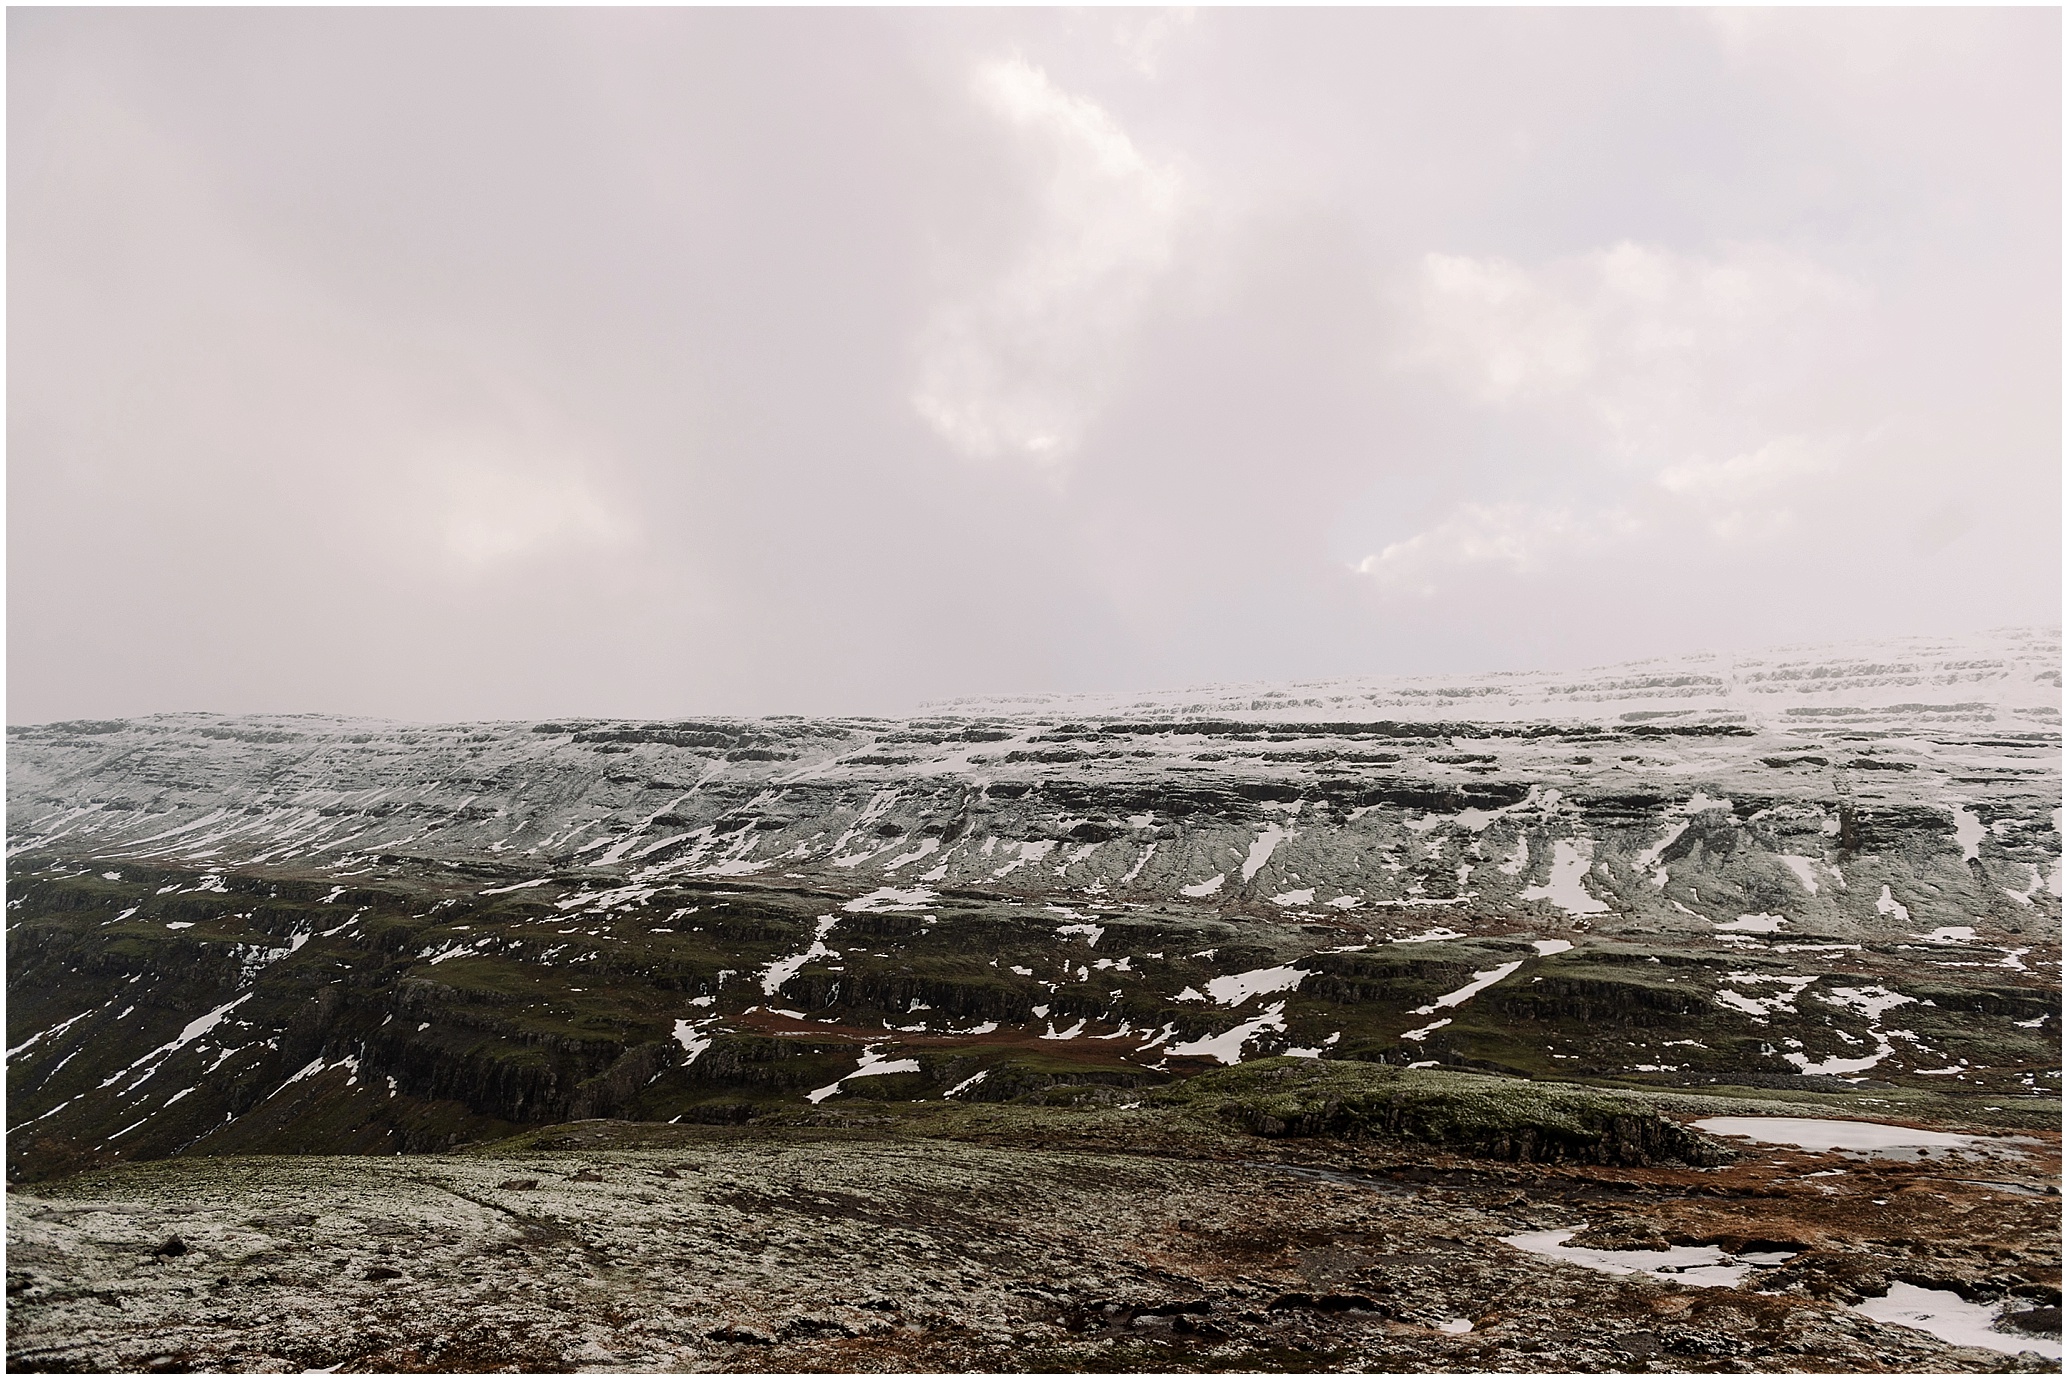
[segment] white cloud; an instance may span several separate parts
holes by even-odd
[[[1534,573],[1561,557],[1654,534],[1730,544],[1771,540],[1795,525],[1797,499],[1846,465],[1856,447],[1848,435],[1778,425],[1769,418],[1791,416],[1790,394],[1816,375],[1819,354],[1840,331],[1858,330],[1865,292],[1809,258],[1769,245],[1742,245],[1711,255],[1691,255],[1625,242],[1532,269],[1504,259],[1427,254],[1403,294],[1405,333],[1393,363],[1406,373],[1434,374],[1479,407],[1517,416],[1534,429],[1561,437],[1582,462],[1564,468],[1570,501],[1463,503],[1432,528],[1385,546],[1353,567],[1391,589],[1431,593],[1442,573],[1472,567]]]
[[[1826,469],[1832,459],[1830,448],[1799,436],[1787,436],[1721,461],[1694,459],[1670,467],[1659,473],[1658,482],[1666,491],[1708,502],[1728,505],[1761,498],[1785,488],[1791,481]]]
[[[1093,101],[1057,88],[1041,69],[1018,58],[980,65],[972,82],[976,100],[1009,128],[1039,169],[1038,218],[1005,271],[939,305],[923,334],[914,408],[942,437],[967,455],[1055,461],[1071,453],[1114,384],[1151,288],[1170,264],[1184,196],[1179,173],[1145,157],[1109,113]]]
[[[1483,260],[1431,253],[1423,259],[1418,290],[1419,330],[1404,359],[1432,367],[1483,403],[1504,407],[1534,396],[1564,391],[1585,381],[1596,370],[1597,335],[1584,308],[1545,286],[1516,265],[1500,259]]]
[[[1592,509],[1522,504],[1461,504],[1435,526],[1387,546],[1352,566],[1387,589],[1425,595],[1437,593],[1442,576],[1475,567],[1529,577],[1562,559],[1659,535],[1732,544],[1773,540],[1796,528],[1800,499],[1819,478],[1839,468],[1847,456],[1847,443],[1837,438],[1786,436],[1721,460],[1694,457],[1657,472],[1650,488],[1633,488],[1619,505]]]
[[[1159,74],[1163,50],[1175,36],[1192,28],[1197,18],[1194,7],[1174,7],[1147,12],[1115,11],[1112,27],[1113,42],[1127,58],[1130,66],[1142,77],[1154,80]]]
[[[583,549],[604,549],[623,545],[633,534],[632,524],[599,494],[587,477],[574,467],[507,455],[450,452],[432,458],[423,469],[425,507],[440,553],[453,564],[474,573],[524,559]]]
[[[1564,508],[1540,508],[1522,504],[1483,505],[1463,504],[1436,526],[1364,558],[1353,567],[1358,573],[1373,577],[1383,588],[1425,595],[1436,594],[1440,575],[1466,567],[1494,567],[1516,575],[1530,575],[1559,555],[1592,548],[1635,534],[1643,526],[1641,518],[1623,509],[1581,514]]]
[[[1560,400],[1579,400],[1625,444],[1640,445],[1677,414],[1758,381],[1800,354],[1795,346],[1865,299],[1858,287],[1804,256],[1769,245],[1739,245],[1714,256],[1686,255],[1626,242],[1530,270],[1503,259],[1426,254],[1407,295],[1408,338],[1397,360],[1403,367],[1431,369],[1480,403],[1501,408]]]
[[[1727,541],[1777,536],[1794,526],[1796,510],[1792,500],[1815,479],[1842,466],[1851,446],[1839,437],[1779,436],[1758,447],[1716,462],[1697,457],[1666,468],[1656,476],[1661,490],[1697,510],[1714,536]]]

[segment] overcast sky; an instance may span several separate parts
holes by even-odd
[[[1164,687],[1221,680],[1585,665],[1676,651],[2060,622],[2061,25],[2059,11],[728,11],[12,10],[8,13],[8,721],[182,710],[354,712],[414,719],[898,710],[952,694]]]

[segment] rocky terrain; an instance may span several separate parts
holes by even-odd
[[[2060,651],[2057,633],[2009,632],[1959,643],[1905,642],[1644,664],[1590,673],[954,703],[907,721],[775,719],[413,726],[312,717],[175,716],[10,728],[8,941],[10,1348],[15,1369],[168,1364],[721,1368],[1970,1368],[2004,1349],[1945,1359],[1931,1336],[1847,1311],[1878,1288],[1949,1289],[2002,1315],[2057,1306],[2059,1017]],[[1949,1186],[1922,1165],[1874,1170],[1901,1228],[1856,1203],[1866,1171],[1815,1183],[1687,1129],[1699,1113],[1752,1105],[1969,1132],[2033,1129],[2015,1190]],[[1778,1294],[1567,1270],[1577,1303],[1517,1303],[1544,1264],[1499,1237],[1562,1227],[1706,1249],[1725,1239],[1712,1188],[1797,1250],[1935,1262],[1911,1281],[1794,1267]],[[1250,1088],[1209,1114],[1187,1099],[1216,1080],[1287,1067],[1305,1078],[1414,1079],[1291,1099]],[[767,1299],[727,1211],[787,1246],[796,1308]],[[1741,1309],[1703,1352],[1644,1298],[1710,1311]],[[338,1315],[296,1342],[283,1299],[324,1277]],[[362,1279],[375,1217],[414,1255],[395,1278]],[[1366,1178],[1449,1164],[1410,1192],[1290,1173],[1287,1160]],[[899,1258],[873,1227],[908,1217],[928,1243]],[[281,1235],[260,1199],[314,1218]],[[483,1330],[464,1341],[448,1324],[461,1302]]]
[[[1975,1154],[1909,1163],[1751,1146],[1722,1166],[1510,1163],[1424,1145],[1253,1137],[1240,1124],[1270,1103],[1275,1074],[1324,1104],[1345,1088],[1303,1086],[1320,1065],[1280,1059],[1196,1080],[1183,1096],[1129,1109],[903,1106],[870,1116],[831,1111],[744,1129],[583,1121],[454,1156],[169,1159],[91,1173],[10,1194],[10,1368],[16,1370],[1013,1370],[2025,1371],[2058,1369],[2058,1136],[1977,1136]],[[1873,1299],[1916,1289],[1998,1319],[1977,1347],[1869,1317]],[[1614,1273],[1542,1254],[1544,1237],[1572,1255],[1603,1251]],[[1687,1100],[1678,1112],[1802,1110]],[[1458,1088],[1418,1089],[1448,1103]]]

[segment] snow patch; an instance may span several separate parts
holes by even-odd
[[[1719,990],[1716,998],[1719,1004],[1752,1015],[1764,1017],[1780,1012],[1797,1013],[1794,1001],[1805,989],[1817,981],[1816,976],[1769,975],[1745,972],[1726,974],[1725,982],[1747,985],[1769,983],[1780,985],[1786,990],[1770,997],[1753,997],[1728,989]]]
[[[1207,983],[1207,993],[1214,1002],[1223,1006],[1238,1006],[1255,995],[1296,989],[1309,972],[1295,965],[1285,965],[1218,977]]]
[[[886,886],[843,903],[842,910],[851,913],[865,913],[888,912],[921,908],[937,900],[937,892],[924,888],[902,889]]]
[[[1607,1250],[1570,1246],[1565,1243],[1585,1228],[1528,1232],[1500,1238],[1502,1243],[1523,1251],[1611,1275],[1644,1275],[1663,1280],[1707,1287],[1736,1287],[1757,1265],[1777,1263],[1789,1254],[1733,1256],[1714,1246],[1681,1246],[1658,1250]]]
[[[1832,1056],[1813,1063],[1806,1054],[1791,1051],[1783,1056],[1786,1061],[1794,1065],[1803,1074],[1834,1076],[1862,1073],[1873,1068],[1894,1052],[1891,1044],[1877,1032],[1869,1032],[1876,1036],[1878,1046],[1873,1054],[1857,1058]]]
[[[837,958],[840,954],[827,948],[822,942],[839,921],[837,916],[827,915],[819,918],[812,944],[801,953],[772,961],[762,976],[762,988],[766,996],[776,996],[783,984],[800,971],[803,966],[814,958]]]
[[[1460,1005],[1481,991],[1517,971],[1522,965],[1522,959],[1489,970],[1474,972],[1474,981],[1461,988],[1437,998],[1430,1004],[1413,1009],[1411,1014],[1431,1015],[1439,1010]]]
[[[245,993],[189,1023],[174,1039],[142,1056],[123,1069],[103,1080],[99,1086],[106,1088],[144,1064],[155,1059],[160,1061],[135,1082],[139,1084],[155,1074],[165,1058],[212,1031],[232,1010],[250,998],[251,993]]]
[[[1284,1031],[1285,1024],[1282,1014],[1285,1003],[1274,1004],[1262,1014],[1223,1033],[1169,1046],[1167,1052],[1174,1055],[1210,1056],[1227,1066],[1241,1062],[1243,1049],[1249,1040],[1268,1030]]]
[[[1508,859],[1498,865],[1497,870],[1509,876],[1519,876],[1528,868],[1530,850],[1528,836],[1525,834],[1518,837],[1516,850]]]
[[[1661,837],[1651,845],[1634,856],[1631,861],[1632,870],[1640,872],[1648,871],[1657,865],[1664,851],[1682,836],[1689,826],[1689,821],[1681,820],[1669,826]]]
[[[1986,834],[1985,826],[1965,805],[1954,809],[1955,838],[1961,847],[1964,862],[1976,861],[1979,857],[1979,846]]]
[[[499,895],[536,887],[546,884],[551,879],[547,877],[539,877],[504,886],[484,889],[476,894],[484,896]],[[344,891],[344,887],[338,887],[324,900],[332,901]]]
[[[693,1064],[712,1044],[713,1036],[708,1032],[709,1028],[718,1018],[708,1017],[698,1020],[678,1019],[674,1022],[673,1035],[687,1053],[683,1061],[683,1067]]]
[[[857,1078],[922,1071],[919,1061],[911,1058],[899,1059],[886,1059],[877,1053],[877,1048],[872,1045],[865,1047],[857,1068],[831,1084],[807,1093],[807,1100],[815,1105],[837,1094],[845,1081]]]
[[[1692,1125],[1711,1134],[1749,1139],[1761,1143],[1789,1145],[1806,1150],[1834,1150],[1906,1158],[1912,1151],[1921,1155],[1934,1150],[1964,1150],[1989,1138],[1980,1136],[1942,1132],[1877,1122],[1813,1118],[1720,1116],[1697,1120]]]
[[[885,866],[885,872],[894,871],[929,856],[939,848],[941,841],[937,838],[929,837],[922,840],[913,851],[893,859]]]
[[[2031,1352],[2050,1359],[2060,1359],[2063,1353],[2060,1339],[2023,1335],[1997,1329],[1997,1319],[2003,1303],[1989,1304],[1964,1300],[1955,1291],[1926,1288],[1899,1281],[1892,1284],[1885,1294],[1848,1307],[1873,1320],[1918,1329],[1954,1345],[1980,1348],[2007,1354]]]
[[[1244,883],[1249,883],[1267,862],[1279,843],[1290,835],[1283,826],[1274,823],[1266,827],[1251,845],[1246,859],[1242,867],[1242,879]]]
[[[1936,929],[1929,934],[1913,936],[1929,943],[1940,945],[1956,945],[1976,942],[1977,935],[1974,928],[1969,926],[1944,926]]]
[[[1778,860],[1793,873],[1806,891],[1813,896],[1818,894],[1819,887],[1812,871],[1813,860],[1805,856],[1780,854]]]
[[[1783,916],[1761,913],[1740,915],[1736,920],[1727,922],[1711,921],[1717,932],[1727,931],[1769,934],[1777,933],[1787,921]]]
[[[1886,1011],[1902,1005],[1915,1003],[1917,999],[1879,986],[1870,986],[1861,988],[1840,987],[1832,989],[1829,994],[1819,994],[1819,1000],[1855,1011],[1872,1021],[1877,1021]]]
[[[1571,914],[1586,915],[1606,913],[1610,907],[1586,891],[1581,884],[1591,866],[1593,854],[1593,840],[1559,840],[1554,843],[1554,858],[1551,877],[1547,883],[1525,889],[1520,895],[1521,900],[1548,900]]]
[[[1022,867],[1045,858],[1056,846],[1056,840],[1042,840],[1019,843],[1019,856],[992,874],[992,880],[999,880]]]

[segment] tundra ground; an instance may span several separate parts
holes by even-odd
[[[2050,1371],[2040,1334],[2058,1330],[2058,1135],[1997,1130],[1994,1155],[1910,1162],[1752,1145],[1721,1166],[1509,1163],[1392,1137],[1261,1137],[1243,1129],[1267,1066],[1239,1085],[1172,1107],[877,1109],[814,1113],[814,1124],[736,1128],[585,1121],[451,1156],[188,1158],[133,1164],[13,1191],[8,1205],[10,1370],[1037,1371]],[[1600,1272],[1521,1251],[1501,1238],[1556,1228],[1606,1249],[1703,1245],[1775,1259],[1732,1288]],[[2036,1338],[2027,1355],[1950,1346],[1917,1329],[1875,1322],[1849,1307],[1900,1280],[1992,1302]],[[1679,1111],[1813,1112],[1800,1104],[1711,1102]]]

